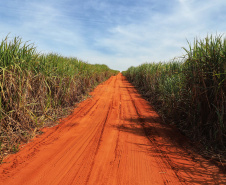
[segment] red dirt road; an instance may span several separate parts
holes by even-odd
[[[174,185],[179,184],[226,184],[226,176],[215,166],[190,150],[186,138],[179,134],[177,130],[169,126],[160,123],[161,121],[157,114],[148,103],[141,97],[130,83],[120,74],[112,77],[104,83],[98,86],[94,91],[91,98],[81,103],[70,116],[66,118],[57,126],[44,129],[44,134],[38,136],[25,146],[21,148],[19,152],[6,158],[0,168],[0,184],[9,185],[15,184],[22,185],[56,185],[60,184],[69,185],[79,184],[102,185],[139,185],[170,184]]]

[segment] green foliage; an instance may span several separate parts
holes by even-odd
[[[19,151],[19,144],[15,145],[13,145],[12,150],[13,153],[15,153]]]
[[[126,71],[123,74],[149,98],[157,106],[164,117],[169,118],[174,121],[181,130],[206,144],[210,145],[214,148],[218,147],[225,150],[226,132],[226,39],[223,39],[222,36],[208,36],[203,40],[195,39],[193,49],[190,43],[189,45],[189,49],[183,49],[188,53],[183,61],[174,61],[166,63],[159,63],[143,64],[137,67],[131,67]]]
[[[17,149],[17,144],[21,140],[28,140],[33,133],[33,129],[39,126],[44,126],[45,122],[56,119],[60,115],[64,108],[72,107],[76,103],[81,100],[84,95],[96,85],[104,81],[111,76],[116,74],[119,72],[110,69],[105,65],[101,65],[97,64],[93,65],[74,58],[64,57],[60,55],[52,53],[48,54],[39,54],[33,44],[29,44],[28,42],[23,43],[21,38],[17,37],[9,41],[8,36],[0,43],[0,135],[3,139],[2,143],[12,143],[7,145],[1,145],[1,150],[10,150],[16,153]],[[23,135],[27,132],[26,136]]]

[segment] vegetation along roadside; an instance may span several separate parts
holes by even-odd
[[[189,49],[183,48],[186,52],[186,55],[183,59],[170,61],[165,63],[146,63],[136,67],[131,67],[126,71],[122,73],[127,77],[127,79],[135,85],[145,97],[149,99],[155,106],[166,122],[170,122],[177,126],[181,131],[195,141],[199,143],[203,146],[202,150],[202,154],[218,160],[222,165],[226,163],[226,39],[219,35],[216,36],[208,36],[202,40],[195,39],[193,46],[189,43]]]
[[[30,139],[44,126],[55,121],[64,114],[68,113],[68,109],[73,107],[78,102],[92,89],[98,84],[109,78],[109,77],[118,73],[118,71],[112,70],[105,65],[95,64],[95,65],[81,61],[76,58],[70,58],[51,53],[49,54],[42,54],[38,53],[34,45],[27,42],[23,42],[21,38],[17,37],[11,40],[7,37],[0,43],[0,163],[6,154],[18,151],[20,143],[26,143]]]

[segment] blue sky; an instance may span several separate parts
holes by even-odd
[[[9,37],[19,36],[25,41],[29,40],[37,46],[37,50],[43,53],[53,52],[70,57],[76,57],[90,63],[96,63],[107,64],[110,68],[122,71],[131,66],[137,66],[146,62],[151,62],[168,61],[185,53],[181,47],[188,47],[187,40],[191,42],[197,37],[202,39],[208,34],[224,34],[226,30],[226,0],[123,0],[24,0],[0,0],[0,39],[3,39],[10,33]]]

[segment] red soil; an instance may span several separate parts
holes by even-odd
[[[19,153],[8,156],[0,167],[0,184],[9,185],[13,184],[26,185],[77,184],[90,184],[95,185],[99,184],[132,185],[138,184],[142,185],[167,184],[226,184],[226,176],[214,165],[189,149],[188,143],[185,137],[179,134],[177,130],[167,125],[161,124],[161,120],[158,115],[149,104],[141,97],[130,83],[120,74],[95,88],[91,98],[81,103],[70,116],[61,121],[60,125],[50,128],[43,129],[44,134],[38,136],[28,144],[20,148]]]

